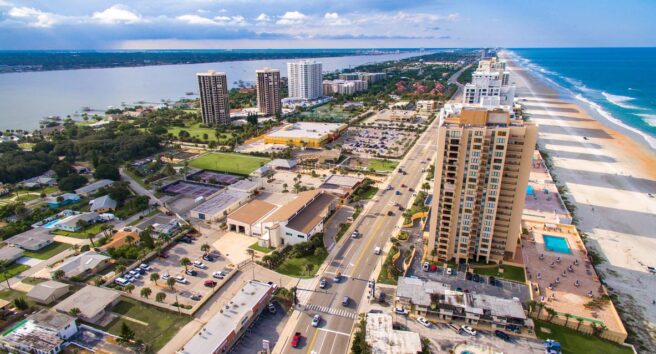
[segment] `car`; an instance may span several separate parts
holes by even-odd
[[[401,192],[398,190],[396,190],[395,195],[401,195]]]
[[[425,272],[428,272],[430,269],[430,263],[428,262],[424,262],[422,266],[422,270]]]
[[[424,327],[429,328],[430,328],[432,324],[427,320],[423,317],[421,317],[421,316],[417,318],[417,322],[423,325]]]
[[[204,281],[204,286],[208,287],[212,287],[212,288],[216,286],[217,284],[217,282],[209,279]]]
[[[342,305],[347,307],[348,305],[349,307],[350,300],[351,299],[347,296],[344,296],[342,301]]]
[[[185,236],[181,238],[180,237],[180,241],[185,243],[190,244],[192,243],[192,239],[189,237]]]
[[[446,274],[448,275],[452,275],[453,271],[451,268],[447,268],[446,270]]]
[[[480,280],[480,276],[477,274],[473,274],[472,277],[472,281],[477,282],[481,281]]]
[[[165,281],[169,278],[170,278],[170,277],[169,273],[164,273],[161,277],[161,279]]]
[[[351,235],[352,238],[358,238],[359,234],[358,230],[354,230]]]
[[[495,285],[495,280],[494,276],[490,276],[488,279],[490,285]]]
[[[327,282],[325,278],[321,278],[320,282],[319,287],[322,289],[326,288],[327,284]]]
[[[128,273],[133,276],[137,275],[139,273],[135,270],[130,270]]]
[[[139,266],[139,268],[146,270],[150,270],[150,266],[149,265],[145,263],[141,263]]]
[[[404,188],[408,187],[404,184],[401,184],[402,189],[403,188]]]
[[[335,283],[339,283],[341,279],[341,272],[338,271],[335,275],[333,279],[333,280]]]
[[[511,340],[511,336],[506,333],[500,330],[495,330],[494,335],[499,338],[507,342],[510,342]]]
[[[473,277],[473,276],[471,272],[467,272],[466,275],[466,280],[467,280],[471,281]]]
[[[194,267],[196,267],[202,269],[206,269],[207,267],[202,261],[198,260],[197,260],[193,262]]]
[[[189,269],[185,271],[185,274],[192,276],[196,276],[197,275],[197,271],[196,271],[192,269]]]
[[[472,327],[464,325],[461,325],[460,329],[465,333],[471,336],[475,336],[477,335],[477,331],[472,328]]]
[[[415,191],[414,188],[410,187],[407,189],[411,192],[414,192]]]
[[[268,311],[273,314],[274,314],[278,311],[277,310],[274,304],[273,303],[269,303],[267,307]]]
[[[395,313],[400,315],[404,315],[404,316],[408,315],[408,312],[405,308],[401,307],[395,307],[394,310]]]
[[[115,283],[119,285],[124,286],[128,285],[130,283],[127,279],[119,277],[114,280]]]
[[[387,215],[390,216],[394,216],[395,215],[393,211],[392,212],[391,210],[387,212]]]
[[[215,278],[220,279],[224,279],[225,275],[223,272],[219,271],[214,271],[216,272],[213,272],[212,276]]]
[[[202,259],[206,261],[213,262],[214,262],[215,258],[211,255],[207,254],[208,255],[203,255]]]
[[[182,276],[183,275],[179,275],[175,277],[175,281],[182,284],[186,284],[188,283],[187,279]]]
[[[200,300],[202,296],[199,294],[192,294],[190,297],[191,300],[198,301]]]
[[[374,249],[374,254],[379,255],[380,255],[382,251],[380,247],[378,246],[377,245]]]
[[[399,205],[398,208],[399,211],[404,211],[405,209],[403,206]]]
[[[318,327],[321,321],[321,316],[319,314],[315,314],[312,321],[312,326],[314,327]]]
[[[302,337],[301,334],[301,332],[295,332],[294,336],[292,338],[291,342],[291,346],[295,348],[299,346]]]
[[[386,298],[386,294],[385,293],[381,291],[379,294],[378,298],[378,302],[383,303],[385,303]]]

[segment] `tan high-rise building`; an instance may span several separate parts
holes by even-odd
[[[210,70],[204,73],[198,73],[197,76],[199,85],[200,97],[200,101],[202,120],[204,124],[210,126],[225,125],[230,123],[228,92],[228,87],[226,74]]]
[[[533,153],[537,138],[537,127],[533,124],[512,118],[508,108],[465,107],[457,106],[446,114],[442,111],[438,139],[437,156],[428,248],[428,254],[431,258],[446,261],[454,260],[458,262],[473,260],[480,262],[498,261],[514,256],[521,231],[520,224]]]
[[[259,113],[265,115],[270,116],[278,114],[282,112],[282,106],[280,92],[280,71],[275,69],[265,68],[261,70],[256,70],[257,82],[257,104]]]

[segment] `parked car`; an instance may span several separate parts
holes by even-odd
[[[137,268],[135,269],[140,275],[144,275],[146,274],[146,270],[145,270],[141,268]]]
[[[215,258],[211,255],[207,254],[208,255],[203,255],[202,259],[209,262],[214,262]]]
[[[408,315],[408,311],[405,308],[401,307],[395,307],[394,311],[396,314],[403,315]]]
[[[360,234],[358,230],[354,230],[351,235],[352,238],[358,238]]]
[[[267,307],[268,311],[273,314],[274,314],[278,311],[277,310],[274,304],[273,303],[269,303]]]
[[[351,299],[347,296],[344,296],[343,298],[342,305],[346,307],[349,306],[350,300]]]
[[[511,336],[506,333],[500,330],[495,330],[494,335],[495,333],[495,336],[507,342],[510,342],[511,340]]]
[[[129,284],[130,282],[129,280],[121,277],[114,279],[114,283],[119,284],[117,285],[125,286]]]
[[[475,330],[470,326],[462,325],[461,328],[462,331],[467,334],[472,336],[476,336],[477,335],[477,331]]]
[[[430,269],[430,263],[428,262],[424,262],[422,266],[422,270],[425,272],[428,272]]]
[[[183,237],[179,239],[181,240],[179,241],[190,244],[192,243],[192,239],[190,237],[186,236]]]
[[[191,300],[198,301],[200,300],[202,296],[199,294],[192,294],[190,297]]]
[[[291,342],[291,346],[295,348],[300,344],[301,338],[301,332],[295,332],[294,336],[292,338]]]
[[[446,274],[448,275],[452,275],[453,271],[451,268],[447,268],[446,270]]]
[[[217,284],[217,282],[212,280],[209,280],[209,279],[204,282],[204,286],[208,287],[212,287],[212,288],[216,286]]]
[[[381,303],[385,303],[386,298],[386,294],[385,293],[381,291],[380,293],[379,291],[378,301]]]
[[[431,322],[430,322],[423,317],[421,317],[421,316],[417,318],[417,322],[418,322],[427,328],[430,328],[431,326]]]
[[[326,288],[327,284],[327,282],[325,278],[321,278],[320,282],[319,287],[322,289]]]
[[[193,265],[198,268],[202,269],[206,269],[207,267],[202,261],[198,260],[197,260],[193,262]]]
[[[170,278],[170,277],[169,273],[166,273],[165,271],[161,277],[161,279],[165,281],[169,278]]]
[[[213,272],[212,276],[215,278],[220,279],[224,279],[225,275],[223,272],[219,271],[214,271],[216,272]]]
[[[141,263],[139,267],[140,268],[145,270],[149,270],[151,269],[149,265],[145,263]]]
[[[318,327],[321,321],[321,316],[319,314],[315,314],[314,318],[313,316],[312,325],[314,327]]]
[[[181,275],[177,275],[175,278],[176,282],[183,284],[187,284],[188,282],[186,278],[185,278]]]
[[[197,274],[197,272],[196,271],[192,269],[189,269],[185,271],[185,274],[192,276],[196,276]]]

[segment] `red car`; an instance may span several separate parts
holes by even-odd
[[[291,341],[291,343],[292,347],[296,348],[300,344],[301,338],[301,334],[300,332],[296,332],[293,337]]]
[[[217,282],[212,280],[207,280],[204,282],[204,286],[208,287],[212,287],[212,288],[216,286],[217,284]]]

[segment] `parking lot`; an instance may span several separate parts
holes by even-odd
[[[417,128],[425,126],[428,120],[426,116],[419,114],[413,110],[385,109],[366,119],[362,124],[363,126],[367,126],[384,129],[394,129]]]
[[[236,343],[231,352],[234,354],[249,354],[256,353],[263,348],[263,340],[268,340],[272,349],[278,340],[285,324],[289,317],[285,313],[284,308],[274,300],[272,302],[276,309],[276,313],[274,314],[265,309],[253,323],[240,340]]]
[[[212,280],[217,283],[215,288],[219,288],[224,280],[213,278],[212,273],[217,272],[231,273],[232,269],[227,266],[231,262],[211,246],[217,238],[216,233],[204,235],[192,240],[191,243],[179,242],[163,252],[167,258],[158,257],[149,262],[150,270],[132,283],[136,286],[132,293],[139,294],[143,287],[150,287],[153,291],[153,298],[156,293],[161,291],[167,294],[164,303],[173,304],[176,300],[176,293],[179,303],[187,305],[195,305],[196,301],[191,299],[192,295],[208,296],[214,289],[204,285],[206,280]],[[195,271],[196,275],[185,274],[185,268],[179,262],[186,257],[192,262],[202,262],[204,268],[194,265],[188,266],[189,270]],[[205,252],[201,251],[201,245],[206,243],[210,245],[210,251],[213,261],[203,260]],[[166,281],[167,276],[179,279],[172,290],[168,287]],[[160,277],[156,284],[150,280],[150,275],[154,272],[158,273]]]
[[[341,139],[342,149],[357,156],[364,157],[374,157],[378,156],[399,157],[403,155],[417,135],[413,132],[398,130],[389,130],[370,128],[349,128],[347,132]]]

